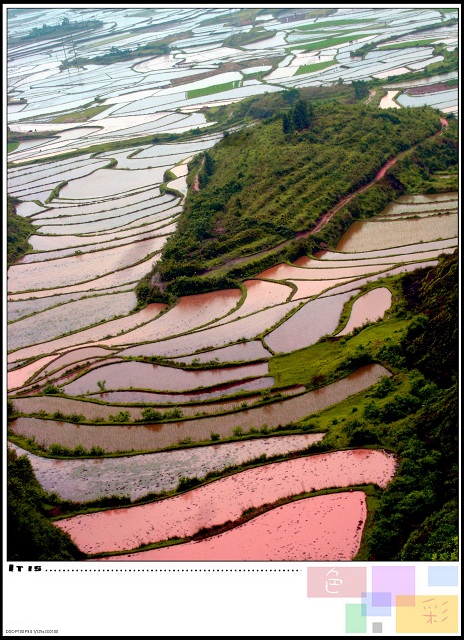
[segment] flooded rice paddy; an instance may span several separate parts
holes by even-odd
[[[73,449],[80,444],[88,450],[97,445],[107,452],[152,451],[180,443],[186,439],[193,441],[210,440],[211,432],[218,433],[222,438],[232,436],[236,427],[246,432],[253,428],[261,429],[265,425],[269,430],[295,422],[312,413],[316,413],[361,391],[376,383],[383,376],[391,376],[390,372],[380,365],[375,364],[366,366],[340,380],[322,388],[262,406],[222,415],[161,424],[141,425],[101,425],[97,426],[23,417],[13,420],[10,425],[11,431],[16,434],[35,439],[38,444],[47,448],[54,442]]]
[[[210,323],[218,318],[228,314],[235,308],[241,297],[241,291],[237,289],[230,289],[220,291],[182,297],[175,306],[153,322],[120,337],[114,338],[106,343],[110,345],[118,345],[145,342],[163,339],[178,334],[183,334]],[[130,355],[129,350],[125,354]]]
[[[353,329],[360,327],[365,323],[369,321],[375,321],[383,317],[384,313],[391,307],[392,296],[391,292],[386,287],[379,287],[367,293],[356,300],[353,304],[349,319],[344,329],[337,334],[339,336],[347,335],[353,331]]]
[[[419,268],[435,266],[439,262],[431,260],[426,262],[417,262],[409,264],[403,264],[403,265],[388,269],[378,274],[364,278],[358,279],[355,284],[360,287],[366,284],[372,283],[382,278],[408,272],[413,271]],[[351,292],[352,296],[356,294],[360,291],[353,289],[353,283],[345,285],[339,285],[333,292],[332,290],[321,294],[320,298],[323,298],[334,295],[334,293],[341,294],[347,292]]]
[[[255,340],[250,342],[242,343],[220,349],[216,349],[179,358],[172,358],[173,362],[190,364],[194,362],[204,363],[250,361],[264,358],[269,358],[271,355],[269,351],[265,349],[260,341]]]
[[[16,370],[8,371],[8,379],[7,386],[8,390],[11,390],[19,388],[25,384],[29,379],[49,362],[53,360],[56,356],[48,356]]]
[[[262,278],[268,278],[274,280],[285,280],[289,279],[294,280],[328,280],[346,278],[352,278],[369,273],[375,272],[375,265],[350,266],[334,267],[324,264],[318,266],[316,272],[312,267],[298,267],[290,265],[282,264],[265,271],[258,275]]]
[[[345,263],[348,259],[350,265],[356,266],[367,263],[371,263],[377,268],[385,269],[393,265],[436,258],[443,253],[452,253],[456,247],[440,248],[431,249],[428,251],[417,251],[417,246],[411,246],[411,252],[394,254],[396,250],[383,250],[379,252],[369,252],[373,255],[365,257],[358,257],[363,255],[363,252],[338,254],[334,252],[325,251],[318,254],[319,259],[309,258],[301,258],[297,261],[304,267],[306,262],[315,268],[317,261],[323,264],[327,262],[336,266]],[[335,281],[340,284],[343,283],[342,279]],[[302,285],[301,281],[294,281],[300,286]],[[383,255],[383,254],[391,253],[395,255]],[[427,243],[419,246],[427,246]]]
[[[107,295],[87,298],[57,306],[13,323],[8,327],[8,349],[17,349],[28,345],[32,345],[52,339],[56,336],[83,329],[88,326],[108,319],[108,311],[109,299]],[[137,302],[135,293],[131,292],[111,293],[111,310],[115,316],[125,316],[133,310]]]
[[[389,204],[378,216],[391,216],[405,214],[415,214],[441,212],[457,212],[458,202],[456,199],[451,200],[435,199],[427,199],[427,201],[424,196],[419,200],[413,201],[399,201]]]
[[[48,289],[59,288],[89,281],[122,269],[140,262],[160,250],[165,241],[165,237],[143,241],[130,245],[98,251],[88,254],[56,259],[45,263],[34,263],[11,266],[8,273],[8,291],[13,292],[29,291],[34,290],[32,283],[37,283],[37,289]]]
[[[177,368],[139,362],[122,362],[100,367],[80,377],[62,388],[67,395],[82,395],[88,393],[95,393],[99,388],[98,381],[105,380],[105,389],[113,390],[134,388],[163,391],[184,391],[194,389],[214,387],[231,381],[263,376],[268,373],[268,363],[262,363],[226,368],[194,370],[184,370]]]
[[[120,332],[128,331],[134,327],[154,319],[160,312],[166,308],[166,305],[159,303],[152,303],[140,311],[129,316],[119,319],[106,322],[89,329],[85,329],[63,338],[59,338],[33,346],[19,349],[8,355],[8,362],[14,362],[24,359],[80,345],[84,345],[88,342],[95,342],[111,335],[115,335]]]
[[[396,259],[402,263],[404,258],[409,256],[415,260],[416,256],[419,252],[428,251],[438,252],[438,254],[443,251],[448,250],[454,251],[457,246],[457,237],[445,240],[422,242],[384,249],[368,251],[351,252],[321,251],[316,254],[317,260],[352,260],[353,258],[361,260],[368,259],[389,258]]]
[[[133,356],[140,355],[158,355],[170,357],[184,356],[193,352],[214,347],[218,348],[235,342],[252,340],[281,320],[300,303],[296,301],[276,306],[226,324],[194,332],[184,336],[168,339],[152,344],[148,349],[148,345],[133,346],[121,352],[121,355],[129,355]]]
[[[343,307],[349,298],[359,290],[355,290],[325,298],[320,297],[307,303],[292,316],[264,338],[264,342],[274,353],[289,353],[293,351],[316,343],[322,336],[331,334],[337,328]]]
[[[291,299],[298,300],[315,296],[320,294],[325,291],[338,286],[344,282],[353,280],[350,277],[345,279],[329,280],[315,281],[291,280],[287,281],[291,283],[297,288],[296,292]],[[356,282],[353,286],[353,289],[356,288]]]
[[[82,254],[82,249],[86,252],[94,252],[102,249],[113,248],[125,245],[127,246],[134,242],[162,237],[166,239],[165,237],[175,230],[175,225],[171,226],[167,225],[160,229],[139,233],[134,230],[132,235],[129,237],[92,243],[90,237],[85,239],[80,238],[80,243],[75,243],[72,247],[31,254],[19,260],[16,264],[21,264],[35,262],[40,262],[73,255],[76,255],[76,246],[80,248],[78,249]],[[62,244],[67,244],[70,236],[61,236]]]
[[[99,458],[83,460],[73,459],[68,460],[44,458],[30,453],[10,443],[20,456],[26,454],[30,460],[37,478],[46,491],[55,492],[64,500],[71,500],[81,502],[114,495],[129,496],[133,501],[149,494],[175,490],[181,477],[202,478],[211,471],[220,471],[231,466],[245,463],[264,455],[269,457],[307,449],[312,444],[321,440],[324,434],[306,434],[291,436],[276,436],[239,442],[219,443],[199,447],[135,456],[112,458]]]
[[[60,193],[61,198],[77,199],[81,199],[84,193],[86,199],[99,198],[104,198],[110,196],[114,196],[136,190],[153,184],[162,182],[164,170],[161,168],[132,171],[100,169],[85,180],[76,180],[64,187]]]
[[[67,295],[76,293],[81,295],[75,298],[91,295],[95,292],[98,294],[102,294],[106,293],[108,289],[115,290],[118,288],[126,290],[133,287],[126,286],[137,283],[137,278],[146,270],[149,259],[156,263],[156,256],[155,259],[151,258],[138,264],[133,267],[129,267],[112,273],[107,276],[103,276],[82,284],[48,290],[38,290],[8,294],[8,301],[23,301],[32,299],[48,298],[55,296]]]
[[[142,418],[142,409],[149,405],[155,411],[164,412],[175,407],[181,410],[183,417],[196,417],[239,410],[243,410],[244,402],[249,407],[262,401],[263,397],[261,393],[246,396],[246,403],[242,397],[230,400],[218,400],[214,398],[209,402],[205,402],[204,394],[157,394],[150,392],[114,392],[102,393],[95,397],[91,396],[85,400],[61,397],[56,395],[46,396],[15,397],[14,404],[16,410],[24,415],[36,414],[44,411],[51,416],[58,411],[67,416],[80,415],[90,422],[109,421],[111,416],[115,416],[121,411],[129,413],[129,423]],[[297,395],[305,391],[305,387],[300,385],[277,392],[271,390],[267,392],[270,398],[279,394],[279,397]],[[246,386],[246,382],[242,385],[230,385],[231,390],[236,392],[236,387]],[[272,386],[273,378],[265,378],[271,383],[267,386]],[[111,401],[118,402],[118,404],[106,404]],[[133,406],[134,402],[143,406]]]
[[[394,100],[400,91],[396,90],[389,90],[386,95],[380,100],[379,107],[383,109],[390,108],[394,108],[398,109],[402,107]]]
[[[121,226],[121,221],[126,222],[130,221],[132,216],[135,220],[139,217],[162,212],[167,211],[174,205],[175,199],[170,195],[159,196],[155,195],[138,202],[117,208],[110,207],[106,209],[103,202],[98,211],[85,212],[79,207],[70,207],[56,208],[37,215],[34,219],[36,224],[42,224],[39,230],[43,233],[42,228],[55,223],[60,226],[63,232],[69,232],[69,229],[78,228],[74,225],[80,225],[97,221],[108,220],[113,228]],[[87,227],[82,226],[81,231],[89,234],[92,230],[92,226],[88,232]],[[139,199],[144,196],[138,195]],[[114,204],[113,200],[110,204]]]
[[[459,194],[456,192],[449,192],[445,193],[425,194],[412,194],[400,196],[397,201],[399,203],[422,203],[427,204],[431,203],[446,202],[450,203],[454,201],[458,202],[459,198]]]
[[[196,403],[205,401],[214,400],[244,392],[250,392],[268,389],[274,385],[274,378],[269,376],[242,381],[226,383],[205,391],[199,390],[192,391],[191,393],[157,393],[149,391],[117,391],[94,394],[89,394],[88,397],[103,400],[109,402],[133,402],[170,404],[189,403]]]
[[[114,233],[118,233],[134,229],[145,225],[158,223],[159,227],[172,223],[175,218],[181,211],[180,207],[173,206],[170,201],[161,209],[156,207],[139,209],[127,214],[116,217],[103,218],[94,222],[80,222],[63,224],[45,225],[39,228],[41,234],[66,235],[74,235],[86,233],[93,237],[97,234],[111,235],[111,240],[114,236]],[[102,235],[102,240],[109,239]]]
[[[229,520],[237,520],[245,510],[274,502],[284,497],[331,487],[343,487],[374,483],[385,488],[394,475],[396,462],[394,458],[381,451],[367,450],[350,450],[317,455],[270,464],[241,472],[171,498],[150,504],[73,517],[55,522],[56,526],[67,532],[80,549],[87,553],[100,553],[106,551],[121,551],[133,549],[142,544],[150,544],[176,536],[183,537],[194,535],[200,529],[222,524]]]
[[[243,282],[246,289],[246,297],[242,305],[233,313],[227,316],[217,324],[223,324],[256,312],[268,307],[278,304],[286,302],[291,295],[292,291],[288,286],[276,283],[268,282],[257,280]]]
[[[446,215],[425,218],[393,220],[380,222],[370,221],[358,221],[353,224],[336,246],[336,251],[352,252],[385,249],[391,247],[400,247],[406,238],[414,243],[427,242],[442,239],[449,239],[457,237],[458,231],[458,217],[455,213]],[[381,232],[378,225],[381,224]]]
[[[89,360],[101,357],[108,357],[115,353],[113,350],[101,347],[88,347],[86,348],[79,348],[68,352],[62,355],[57,355],[50,365],[44,368],[42,375],[45,375],[55,370],[60,369],[80,361]]]

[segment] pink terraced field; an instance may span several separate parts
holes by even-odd
[[[316,280],[312,281],[302,280],[287,280],[296,286],[297,290],[291,299],[298,300],[318,295],[323,292],[338,286],[343,283],[352,281],[354,279],[348,278],[343,279],[331,280]],[[356,288],[356,280],[352,287]]]
[[[270,376],[255,378],[243,381],[237,381],[224,384],[204,391],[200,390],[195,390],[190,393],[159,393],[148,391],[117,391],[95,394],[90,394],[86,397],[99,399],[108,402],[126,402],[157,403],[164,404],[195,403],[218,399],[235,394],[242,391],[250,392],[260,390],[267,389],[273,386],[275,380]],[[196,410],[201,411],[204,404]]]
[[[68,532],[79,548],[86,553],[100,553],[106,551],[121,551],[135,549],[140,545],[158,542],[175,536],[184,537],[190,536],[203,528],[215,526],[240,517],[243,511],[266,504],[270,504],[284,497],[331,487],[345,487],[362,484],[376,484],[384,488],[393,477],[395,470],[395,459],[381,451],[367,450],[336,451],[335,452],[269,464],[224,478],[177,496],[146,505],[111,510],[64,519],[54,523],[61,529]]]
[[[73,395],[79,395],[98,392],[99,387],[98,381],[105,380],[105,387],[109,390],[136,388],[163,391],[182,391],[215,386],[236,380],[265,376],[268,372],[268,363],[260,363],[234,367],[185,371],[181,369],[139,362],[122,362],[99,367],[63,387],[66,394]]]
[[[354,302],[348,322],[342,331],[336,334],[340,336],[346,335],[352,332],[354,328],[362,326],[366,321],[375,321],[383,317],[386,312],[391,307],[392,296],[391,292],[386,287],[379,287],[367,293],[359,298]]]
[[[148,352],[148,345],[135,346],[123,351],[120,355],[160,355],[168,357],[182,356],[203,349],[226,346],[233,342],[251,340],[277,323],[301,303],[295,301],[278,305],[228,323],[194,332],[188,335],[168,339],[152,344]]]
[[[354,558],[359,549],[367,512],[365,494],[361,491],[352,491],[303,499],[276,508],[224,533],[199,541],[165,547],[148,551],[102,558],[101,561],[299,561],[349,561]]]
[[[215,292],[188,296],[180,299],[179,303],[155,321],[150,324],[119,337],[108,340],[105,344],[112,345],[130,344],[158,340],[187,332],[209,323],[233,310],[240,300],[241,294],[240,290],[232,289]]]
[[[244,303],[235,311],[231,314],[227,316],[216,324],[223,324],[256,312],[274,305],[286,302],[292,293],[290,286],[257,280],[243,282],[246,289],[246,297]]]
[[[318,298],[309,302],[276,329],[264,338],[264,344],[277,353],[289,353],[295,350],[315,344],[323,335],[331,334],[337,327],[343,307],[348,300],[357,290],[324,298]]]
[[[345,234],[336,247],[336,251],[354,252],[370,250],[385,249],[389,247],[400,247],[404,242],[405,238],[412,242],[427,242],[442,238],[455,238],[458,233],[458,217],[455,213],[446,215],[415,219],[404,219],[378,222],[374,221],[356,221]]]
[[[193,354],[188,356],[172,359],[176,362],[191,363],[195,360],[202,363],[215,362],[231,362],[253,360],[264,358],[268,358],[272,355],[265,349],[259,340],[244,343],[240,343],[232,346],[200,353]]]
[[[140,311],[131,315],[116,320],[112,320],[92,328],[77,332],[69,336],[42,343],[37,345],[20,349],[9,354],[8,358],[8,362],[14,362],[31,357],[40,355],[43,353],[54,352],[79,345],[86,346],[86,343],[101,340],[108,335],[114,335],[120,332],[127,331],[134,327],[154,319],[167,306],[160,303],[152,303]],[[106,343],[109,341],[102,341]]]
[[[105,249],[84,255],[72,256],[58,259],[44,263],[29,263],[11,266],[8,273],[8,290],[14,292],[26,291],[37,288],[42,289],[69,286],[88,281],[138,263],[156,251],[160,250],[166,239],[165,237],[155,239],[145,240],[134,244],[110,249]]]
[[[48,289],[29,291],[8,295],[8,299],[13,301],[27,299],[31,297],[46,297],[63,293],[71,293],[85,291],[91,291],[115,287],[119,285],[130,283],[135,283],[142,278],[150,267],[153,261],[153,257],[147,259],[136,265],[120,269],[106,275],[78,284],[53,288],[53,290]],[[24,267],[36,266],[38,265],[24,265]],[[69,260],[72,258],[66,258],[62,260]],[[18,264],[18,269],[22,266]],[[82,258],[87,259],[83,256],[79,256]]]
[[[375,265],[370,265],[356,266],[346,265],[339,267],[328,267],[328,265],[319,266],[315,272],[312,268],[295,267],[290,265],[282,264],[260,273],[257,277],[278,280],[285,280],[289,279],[294,280],[330,280],[344,278],[351,278],[375,272],[378,270]]]

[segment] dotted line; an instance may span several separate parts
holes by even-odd
[[[301,572],[303,569],[45,569],[46,572],[231,572],[242,572],[240,573],[259,572]]]

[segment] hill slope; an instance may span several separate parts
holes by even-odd
[[[417,143],[431,137],[441,129],[438,114],[433,109],[401,110],[394,114],[359,104],[352,105],[334,102],[307,103],[309,114],[309,126],[302,130],[284,134],[283,129],[283,114],[292,113],[292,108],[281,110],[266,120],[226,136],[211,150],[196,157],[190,165],[190,183],[198,175],[199,191],[190,190],[185,202],[184,211],[176,232],[167,242],[157,267],[157,278],[166,284],[180,278],[205,277],[213,270],[218,274],[233,274],[231,267],[246,256],[260,255],[313,229],[319,219],[343,198],[370,182],[386,162]]]

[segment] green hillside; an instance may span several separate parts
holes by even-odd
[[[408,370],[411,393],[390,401],[394,410],[401,412],[401,403],[406,414],[390,425],[385,425],[380,414],[375,415],[375,407],[371,407],[370,420],[384,431],[400,458],[397,474],[382,496],[375,517],[375,526],[369,545],[370,559],[433,560],[458,560],[459,413],[458,402],[458,254],[456,250],[453,255],[445,257],[436,268],[419,270],[402,277],[404,294],[408,307],[407,311],[413,318],[406,335],[400,343],[397,355],[404,358],[404,365]]]
[[[8,493],[7,516],[8,528],[7,542],[8,560],[13,561],[30,561],[34,560],[55,561],[74,560],[81,559],[85,556],[76,547],[69,536],[53,525],[48,518],[56,501],[56,496],[47,494],[36,479],[30,463],[26,456],[18,456],[14,450],[8,449],[7,456],[8,478]]]
[[[370,182],[385,163],[419,142],[431,137],[441,129],[438,112],[426,107],[415,110],[382,111],[362,105],[327,101],[321,102],[304,100],[308,114],[307,127],[296,126],[290,133],[284,133],[284,120],[294,116],[297,101],[253,125],[225,136],[214,148],[196,157],[189,166],[191,186],[198,174],[199,192],[190,189],[177,230],[165,245],[157,270],[159,279],[165,284],[183,277],[211,281],[211,270],[219,285],[218,275],[234,275],[232,268],[246,256],[260,256],[280,245],[295,240],[300,233],[311,231],[321,217],[343,198]],[[205,290],[216,287],[212,283],[203,285]],[[283,257],[276,254],[274,263]],[[315,238],[321,241],[323,233]]]
[[[19,202],[8,195],[7,210],[7,266],[11,265],[20,258],[32,248],[27,239],[33,234],[36,228],[31,224],[27,218],[24,218],[16,214],[15,204]]]

